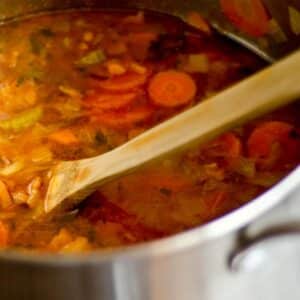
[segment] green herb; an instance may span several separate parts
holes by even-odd
[[[43,111],[41,107],[36,107],[21,113],[9,119],[0,121],[0,128],[4,130],[9,130],[17,132],[23,130],[32,126],[42,117]]]
[[[160,190],[160,194],[161,193],[166,196],[170,196],[172,193],[172,191],[168,189],[164,188],[161,188]]]
[[[53,31],[51,29],[47,28],[43,28],[41,29],[40,29],[38,33],[46,37],[53,37],[55,35]]]
[[[87,66],[101,63],[102,62],[106,59],[106,57],[102,50],[98,49],[90,52],[81,58],[76,62],[76,65],[81,66]]]

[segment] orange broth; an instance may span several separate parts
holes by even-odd
[[[117,147],[145,131],[149,128],[200,102],[230,85],[250,75],[265,66],[258,58],[209,31],[189,32],[172,20],[147,15],[140,12],[135,15],[97,12],[72,12],[38,16],[8,24],[0,28],[0,248],[10,248],[64,253],[79,252],[130,245],[171,235],[201,225],[219,217],[243,205],[276,183],[300,163],[299,103],[295,104],[231,131],[202,146],[191,149],[177,156],[167,157],[132,174],[105,185],[87,199],[74,211],[47,221],[39,217],[43,211],[43,201],[53,166],[60,160],[73,160],[99,155]]]

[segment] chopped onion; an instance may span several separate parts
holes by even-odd
[[[1,169],[0,170],[0,176],[8,177],[13,175],[20,171],[24,168],[25,165],[24,160],[17,160],[17,161]]]

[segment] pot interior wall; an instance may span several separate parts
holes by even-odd
[[[215,1],[205,0],[192,0],[188,1],[176,0],[64,0],[1,0],[0,5],[0,21],[4,21],[8,19],[42,11],[76,8],[86,8],[109,9],[115,9],[124,8],[128,9],[133,8],[148,9],[180,15],[188,11],[198,9],[200,6],[205,8],[206,12],[214,10],[215,6]]]

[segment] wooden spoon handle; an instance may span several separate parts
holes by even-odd
[[[300,96],[300,50],[289,57],[230,88],[207,101],[201,103],[187,111],[157,126],[106,155],[105,160],[108,165],[104,173],[100,163],[104,159],[93,158],[87,162],[93,170],[92,181],[96,179],[103,179],[108,176],[132,169],[140,165],[169,152],[180,148],[194,141],[201,143],[206,141],[227,130],[248,120],[259,116],[287,104]]]
[[[76,171],[72,173],[80,172],[86,176],[77,176],[67,188],[65,194],[61,193],[60,198],[71,196],[75,198],[82,198],[84,193],[76,196],[77,191],[85,191],[115,177],[130,171],[143,164],[175,150],[177,150],[194,141],[201,143],[210,139],[234,126],[285,105],[300,96],[300,50],[289,57],[234,86],[208,100],[201,103],[196,106],[150,130],[118,148],[101,156],[76,162],[76,168],[73,161],[68,163]],[[54,200],[49,207],[57,205]]]

